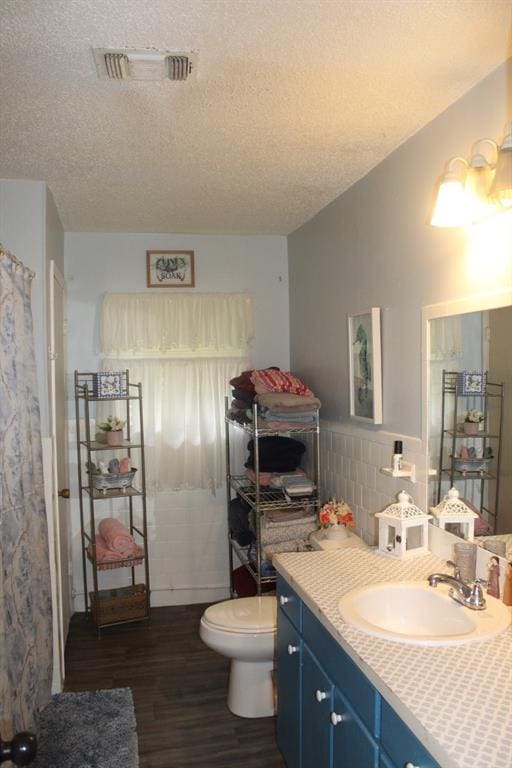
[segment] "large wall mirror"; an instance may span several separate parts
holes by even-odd
[[[512,558],[512,292],[507,292],[426,307],[424,311],[424,376],[427,388],[423,416],[429,456],[428,505],[433,507],[446,494],[452,485],[458,489],[461,497],[480,515],[475,522],[475,535],[505,542],[507,557]],[[475,373],[464,380],[463,372]],[[451,532],[459,533],[456,524]]]

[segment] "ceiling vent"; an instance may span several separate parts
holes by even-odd
[[[149,49],[116,49],[94,48],[93,52],[99,79],[108,80],[127,81],[131,80],[148,81],[162,80],[183,81],[189,79],[195,74],[197,63],[197,53]]]

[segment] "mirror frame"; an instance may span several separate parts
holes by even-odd
[[[429,507],[430,457],[429,453],[430,431],[429,427],[430,399],[430,367],[429,363],[430,341],[430,321],[436,319],[457,315],[502,308],[512,305],[512,289],[505,289],[497,292],[477,294],[469,297],[424,306],[422,310],[422,386],[421,390],[422,426],[422,441],[424,445],[425,469],[425,487],[423,507],[426,511]]]

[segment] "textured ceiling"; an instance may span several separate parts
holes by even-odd
[[[66,231],[128,231],[202,233],[289,233],[306,221],[509,56],[510,0],[0,0],[0,178],[45,179],[53,192]],[[91,48],[119,46],[199,51],[197,78],[184,83],[115,83],[98,80]]]

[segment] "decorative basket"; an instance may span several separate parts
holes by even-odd
[[[488,472],[491,459],[478,458],[474,459],[468,459],[454,458],[454,469],[463,473],[468,472]]]
[[[144,584],[139,584],[116,589],[98,591],[89,593],[91,611],[94,622],[98,626],[139,619],[147,617],[148,613],[146,588]]]
[[[119,474],[93,474],[92,477],[93,488],[97,490],[105,493],[109,490],[121,490],[125,492],[127,488],[131,486],[135,474],[137,470],[135,467],[130,472]]]

